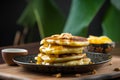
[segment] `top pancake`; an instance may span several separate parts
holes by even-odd
[[[49,37],[47,37],[41,40],[40,44],[46,44],[44,43],[53,44],[63,45],[70,46],[85,46],[89,45],[89,41],[85,38],[84,37],[74,36],[68,33],[61,33],[63,34],[59,34],[53,35]]]

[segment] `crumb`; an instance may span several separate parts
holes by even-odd
[[[114,68],[114,71],[120,71],[120,67],[116,67],[118,68]]]
[[[112,62],[110,62],[109,65],[112,65]]]
[[[88,63],[91,64],[95,64],[92,62]]]
[[[95,69],[90,73],[92,74],[96,74],[97,71]]]
[[[96,74],[97,71],[94,69],[90,72],[88,72],[88,75],[91,75]]]
[[[80,77],[82,75],[79,74],[75,74],[76,77]]]
[[[30,59],[30,63],[33,63],[32,59],[31,61]]]
[[[62,76],[61,73],[60,73],[53,75],[57,78],[60,78]]]

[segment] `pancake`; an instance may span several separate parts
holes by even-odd
[[[75,47],[67,46],[55,45],[49,44],[45,44],[43,45],[39,48],[40,52],[48,54],[63,54],[76,53],[82,53],[84,48],[82,47]]]
[[[89,45],[89,42],[86,38],[77,36],[72,36],[71,34],[67,33],[61,33],[63,34],[58,35],[60,34],[49,36],[51,37],[47,37],[43,39],[42,39],[40,43],[41,45],[46,43],[53,44],[63,45],[72,46],[85,46]]]
[[[84,53],[84,49],[89,45],[89,40],[88,42],[87,38],[77,36],[73,36],[72,34],[67,33],[63,33],[61,34],[56,34],[49,37],[47,37],[41,40],[40,43],[40,49],[39,47],[40,54],[39,52],[38,56],[35,57],[36,63],[37,64],[50,65],[48,64],[57,65],[77,65],[90,64],[91,60],[91,59],[86,56],[86,53]]]
[[[80,59],[86,57],[86,54],[76,54],[76,56],[74,52],[73,55],[67,55],[66,53],[66,56],[58,57],[51,55],[53,56],[49,55],[48,55],[40,53],[39,56],[44,62],[49,63],[59,63],[68,61]]]
[[[54,65],[67,66],[71,66],[80,65],[84,65],[91,64],[91,59],[89,58],[81,58],[81,59],[69,61],[60,63],[50,63],[42,62],[43,65],[51,65],[49,64]]]

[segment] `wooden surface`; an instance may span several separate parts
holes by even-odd
[[[10,80],[8,79],[13,80],[11,79],[15,80],[13,79],[17,80],[15,79],[28,80],[58,80],[56,79],[61,80],[66,80],[77,79],[81,79],[85,77],[95,76],[99,76],[101,74],[113,74],[117,73],[120,79],[120,71],[114,71],[114,69],[119,67],[120,69],[120,44],[117,44],[116,46],[111,53],[112,55],[112,60],[109,62],[105,64],[98,69],[96,70],[96,74],[92,74],[88,73],[80,74],[80,77],[76,77],[75,74],[62,74],[62,77],[60,78],[56,78],[54,75],[56,74],[46,74],[31,72],[25,70],[21,67],[17,66],[9,66],[6,64],[0,64],[0,79],[5,79]],[[39,43],[34,43],[36,44],[23,45],[19,47],[22,48],[28,49],[29,53],[35,53],[40,51],[38,51],[39,45]],[[2,48],[4,47],[0,48],[0,49],[4,49]],[[115,74],[114,76],[111,77],[114,78]],[[112,65],[109,64],[112,63]],[[77,72],[76,74],[78,74]]]

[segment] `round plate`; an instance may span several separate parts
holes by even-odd
[[[86,53],[89,58],[91,58],[91,59],[94,64],[82,65],[70,66],[66,66],[60,65],[62,66],[58,65],[39,65],[35,63],[36,61],[34,59],[36,55],[37,57],[37,54],[30,54],[26,56],[15,56],[17,57],[13,58],[13,61],[17,64],[21,66],[27,70],[32,71],[44,73],[80,73],[92,71],[94,69],[96,69],[102,66],[102,64],[107,62],[111,60],[112,56],[110,54],[96,53],[90,52],[88,52]]]

